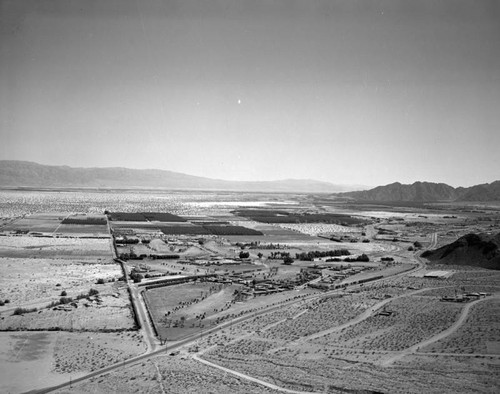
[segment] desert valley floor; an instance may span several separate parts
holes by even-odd
[[[500,233],[500,205],[478,204],[359,204],[325,195],[301,194],[116,190],[1,190],[0,200],[0,392],[109,393],[494,393],[500,392],[500,271],[481,267],[478,261],[491,245],[478,254],[471,247],[455,264],[455,249],[436,256],[436,252],[474,234],[494,235]]]

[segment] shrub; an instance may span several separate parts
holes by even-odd
[[[13,315],[21,315],[25,313],[29,313],[37,311],[37,308],[30,308],[32,309],[18,307],[14,310]]]
[[[97,284],[104,284],[105,282],[106,281],[102,278],[100,278],[97,280]]]
[[[59,301],[60,304],[67,304],[73,301],[74,300],[70,297],[61,297]]]
[[[66,291],[62,291],[60,295],[63,297],[67,296],[67,292]]]
[[[133,279],[134,283],[140,283],[143,278],[143,275],[136,272],[132,272],[130,275],[131,279]]]
[[[89,291],[88,295],[91,296],[98,295],[99,293],[99,291],[95,289],[91,288]]]

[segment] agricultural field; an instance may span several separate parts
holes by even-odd
[[[318,213],[308,213],[304,214],[287,210],[263,209],[240,209],[233,212],[235,215],[248,218],[255,221],[266,223],[321,223],[347,225],[360,224],[364,223],[364,221],[354,217],[342,214],[326,213],[316,214]]]
[[[48,213],[44,214],[36,214],[28,215],[18,218],[14,218],[0,226],[0,234],[5,235],[12,235],[29,234],[39,236],[63,236],[82,237],[109,238],[109,233],[107,225],[107,219],[105,215],[97,215],[58,213]]]
[[[0,289],[0,299],[9,299],[10,303],[0,307],[0,312],[7,308],[29,305],[37,305],[51,302],[58,299],[63,291],[69,296],[75,296],[84,292],[88,292],[91,287],[95,287],[98,279],[103,279],[105,283],[100,288],[108,288],[123,275],[120,266],[115,263],[104,264],[56,259],[34,259],[0,258],[0,269],[2,273],[2,285]]]
[[[212,234],[219,236],[239,235],[240,236],[249,236],[262,235],[262,232],[242,226],[226,225],[204,225],[204,228],[208,230]]]
[[[212,326],[214,321],[211,317],[221,310],[228,308],[234,298],[233,294],[236,286],[216,286],[210,283],[201,284],[169,286],[175,289],[161,288],[148,290],[145,295],[148,307],[151,313],[160,336],[173,339],[197,332],[200,332],[202,328]]]
[[[0,315],[0,330],[4,331],[35,330],[92,331],[112,331],[135,330],[135,322],[130,303],[128,292],[123,282],[114,282],[113,284],[101,286],[96,284],[87,291],[75,295],[70,289],[65,296],[58,296],[51,304],[37,302],[33,303],[22,303],[21,306]]]
[[[161,336],[173,339],[195,332],[201,333],[203,328],[206,329],[233,317],[241,316],[248,313],[255,313],[268,306],[278,305],[293,298],[316,293],[310,290],[304,290],[300,292],[286,292],[270,295],[265,295],[250,299],[244,302],[236,301],[236,291],[241,290],[241,285],[223,285],[215,283],[208,282],[177,285],[146,290],[144,295],[151,314],[157,328],[161,332]]]
[[[360,236],[362,231],[358,228],[349,227],[336,224],[312,223],[302,223],[298,224],[294,223],[279,223],[274,225],[280,228],[287,229],[309,235],[314,236],[325,234],[325,235],[337,233],[351,233]]]
[[[111,212],[107,215],[111,221],[136,221],[140,222],[144,221],[153,222],[184,222],[187,220],[179,216],[164,212]]]
[[[0,257],[27,258],[77,259],[81,260],[98,262],[108,260],[112,257],[112,251],[111,244],[109,239],[82,238],[43,237],[21,236],[0,236]]]
[[[1,229],[3,233],[29,233],[27,232],[42,234],[53,234],[58,229],[62,221],[69,215],[65,213],[38,213],[40,214],[25,215],[19,218],[15,218],[10,222],[5,224]]]

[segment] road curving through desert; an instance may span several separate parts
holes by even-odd
[[[382,364],[384,366],[388,366],[406,356],[417,352],[420,348],[443,339],[456,332],[463,324],[466,320],[468,316],[470,309],[477,304],[486,300],[490,300],[493,298],[500,298],[500,295],[494,295],[494,296],[481,299],[472,302],[465,305],[465,306],[462,310],[461,314],[455,323],[447,329],[429,338],[414,345],[383,361]]]

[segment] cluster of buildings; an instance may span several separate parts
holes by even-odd
[[[456,292],[454,296],[445,296],[441,297],[441,301],[450,302],[467,302],[476,300],[481,298],[485,298],[486,296],[490,295],[489,293],[481,292],[467,292],[469,293],[457,294]]]

